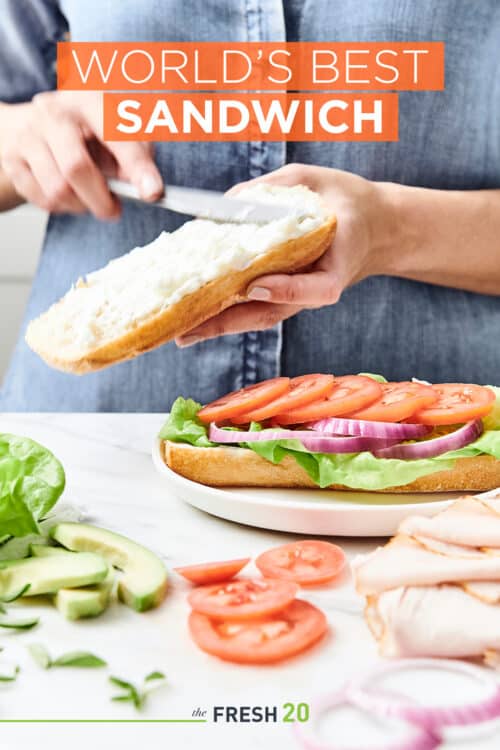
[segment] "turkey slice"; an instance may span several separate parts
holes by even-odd
[[[490,581],[469,581],[462,584],[463,589],[468,593],[476,597],[482,601],[491,604],[497,604],[500,600],[500,582]]]
[[[456,658],[476,656],[500,650],[500,607],[485,603],[465,592],[461,587],[452,585],[399,587],[370,600],[366,612],[367,621],[374,635],[379,640],[380,654],[391,657],[443,657]]]
[[[475,547],[481,547],[485,546],[500,547],[500,516],[491,511],[484,501],[473,498],[464,498],[457,501],[450,507],[430,518],[412,516],[404,520],[400,526],[399,531],[410,536],[422,535],[453,544]]]
[[[493,513],[498,516],[500,516],[500,497],[495,497],[491,495],[489,496],[477,496],[480,498],[480,502]]]
[[[484,555],[479,558],[468,558],[450,557],[427,550],[421,546],[414,540],[399,534],[386,546],[378,549],[366,558],[358,557],[353,562],[356,588],[359,593],[367,595],[379,593],[402,586],[421,586],[444,583],[484,580],[500,580],[500,558]]]
[[[421,535],[414,535],[413,538],[421,545],[430,551],[453,557],[476,558],[483,556],[483,551],[477,548],[458,545],[447,542],[427,536]]]

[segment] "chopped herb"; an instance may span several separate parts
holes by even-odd
[[[144,678],[144,681],[147,682],[155,680],[165,680],[166,676],[161,672],[157,671],[153,671]]]
[[[11,619],[7,614],[6,616],[5,610],[0,610],[0,627],[5,628],[21,630],[28,630],[36,626],[39,622],[39,617],[32,617],[16,619]]]
[[[14,594],[9,597],[0,597],[0,601],[2,604],[6,603],[10,603],[22,597],[28,591],[32,584],[28,583],[24,587]]]
[[[9,675],[5,674],[0,674],[0,682],[12,682],[16,680],[18,675],[20,671],[20,668],[17,664],[14,668],[13,672]]]
[[[125,691],[123,694],[114,696],[110,699],[114,701],[128,702],[127,701],[133,702],[134,705],[139,711],[143,703],[142,697],[137,688],[133,684],[116,677],[111,676],[109,679],[111,683],[121,688]]]
[[[27,648],[34,660],[40,667],[44,669],[48,669],[51,665],[51,659],[48,651],[43,645],[39,644],[32,644]]]
[[[51,666],[58,666],[89,667],[89,668],[106,666],[106,662],[98,656],[88,652],[78,651],[69,652],[60,656],[52,662]]]
[[[131,702],[137,710],[141,710],[144,705],[150,691],[166,683],[166,676],[161,672],[157,671],[153,671],[144,678],[141,689],[132,683],[113,676],[109,678],[110,682],[123,690],[124,694],[116,695],[111,698],[112,701]],[[149,683],[155,683],[153,686]]]
[[[24,595],[29,588],[31,584],[27,584],[20,590],[10,597],[0,597],[0,628],[6,628],[22,630],[27,630],[32,628],[39,623],[39,617],[32,617],[17,619],[12,619],[8,616],[6,607],[3,604],[12,602]]]
[[[33,658],[40,667],[47,669],[54,667],[69,667],[92,668],[106,666],[106,662],[99,657],[89,652],[79,651],[68,652],[52,660],[48,651],[42,644],[31,644],[28,648]]]

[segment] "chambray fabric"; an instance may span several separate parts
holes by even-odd
[[[498,69],[500,42],[500,3],[496,0],[311,0],[120,0],[0,0],[0,101],[26,101],[37,92],[55,87],[55,43],[69,30],[73,40],[217,40],[254,41],[294,39],[313,41],[397,41],[446,40],[446,91],[400,93],[400,140],[396,143],[275,143],[157,144],[157,162],[167,182],[225,190],[234,183],[275,169],[290,160],[345,169],[372,179],[444,189],[470,190],[500,187],[500,79]],[[385,277],[367,279],[345,292],[337,305],[303,313],[268,332],[229,336],[180,351],[172,343],[130,362],[80,378],[52,371],[31,352],[20,337],[0,398],[0,411],[165,411],[180,393],[206,402],[227,391],[282,373],[379,371],[394,380],[415,376],[435,381],[500,382],[500,298]],[[155,209],[127,205],[119,224],[101,223],[89,217],[51,216],[23,326],[63,294],[76,278],[181,223],[183,218]],[[9,237],[0,237],[0,253],[9,253]],[[474,244],[470,247],[471,269],[476,261]]]

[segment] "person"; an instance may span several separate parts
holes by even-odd
[[[185,218],[153,207],[119,204],[108,192],[103,175],[112,170],[135,184],[145,198],[154,199],[167,183],[225,190],[235,184],[257,178],[284,184],[304,183],[320,192],[339,218],[336,242],[311,270],[292,276],[284,274],[257,279],[248,290],[248,301],[225,312],[174,342],[136,359],[79,379],[50,369],[30,351],[20,337],[0,398],[0,408],[7,410],[118,411],[166,411],[177,395],[189,395],[205,403],[224,393],[279,374],[380,372],[390,379],[498,383],[500,368],[500,105],[497,70],[500,8],[497,0],[486,0],[472,9],[469,0],[422,0],[416,4],[393,0],[259,0],[177,1],[49,0],[0,0],[0,109],[1,207],[28,200],[51,212],[41,258],[26,312],[25,324],[59,298],[77,278],[136,246],[148,243],[164,229],[174,230]],[[102,143],[98,94],[55,92],[55,44],[70,33],[72,40],[228,41],[446,40],[446,91],[400,93],[400,141],[387,143],[281,142],[159,143],[154,154],[142,143]],[[2,237],[2,253],[9,253],[9,237]]]

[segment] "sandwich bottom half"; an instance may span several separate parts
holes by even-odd
[[[227,447],[199,448],[187,444],[163,441],[162,456],[167,466],[176,473],[196,482],[215,487],[233,486],[238,487],[302,488],[321,489],[291,456],[285,456],[279,464],[274,464],[248,449],[237,447]],[[453,468],[424,476],[408,484],[385,488],[377,493],[436,492],[476,492],[489,490],[500,486],[500,461],[491,456],[480,456],[457,459]],[[356,491],[356,487],[349,487],[339,484],[333,484],[323,489],[334,490]]]

